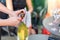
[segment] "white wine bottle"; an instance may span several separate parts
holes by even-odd
[[[18,40],[26,40],[26,38],[28,35],[28,29],[26,25],[27,24],[23,24],[25,23],[21,21],[18,27],[18,28],[17,32]],[[20,17],[23,19],[24,15],[25,14],[21,13]]]
[[[17,34],[17,35],[19,38],[19,40],[26,40],[26,38],[28,35],[28,29],[24,23],[22,21],[18,27]]]

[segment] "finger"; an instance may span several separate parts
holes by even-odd
[[[20,19],[18,16],[18,21],[22,21],[22,20],[21,16]]]
[[[25,13],[25,10],[23,9],[20,10],[19,9],[17,14],[20,14],[21,12]]]
[[[26,12],[23,8],[23,11],[22,9],[23,13],[27,13]]]

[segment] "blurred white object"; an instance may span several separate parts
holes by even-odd
[[[60,16],[60,9],[59,8],[55,8],[57,9],[54,9],[51,11],[53,16],[54,16],[55,19],[58,19]]]
[[[57,28],[51,28],[52,31],[57,31]]]
[[[24,19],[22,21],[25,23],[27,27],[30,27],[31,25],[31,13],[30,12],[26,10],[26,7],[25,10],[26,11]]]

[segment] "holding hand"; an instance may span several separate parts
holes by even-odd
[[[15,11],[14,11],[9,14],[10,16],[11,17],[16,16],[14,17],[19,16],[19,14],[23,11],[24,14],[25,12],[25,10],[23,9]]]
[[[7,19],[8,23],[8,26],[17,26],[20,22],[21,19],[18,17],[11,17]]]
[[[19,16],[23,10],[23,14],[26,12],[24,11],[26,10],[22,9],[21,10],[13,11],[13,14],[12,12],[10,16],[7,20],[9,24],[10,23],[9,25],[13,26],[17,26],[20,22],[22,20],[21,16],[20,18]]]

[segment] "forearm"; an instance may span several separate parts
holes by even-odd
[[[7,8],[2,4],[0,2],[0,11],[6,13],[6,14],[10,14],[14,12],[12,11]]]
[[[7,26],[7,24],[6,20],[4,20],[0,19],[0,26]]]
[[[27,6],[28,6],[28,10],[31,14],[33,10],[33,8],[31,0],[26,0]]]
[[[0,19],[0,26],[13,26],[13,24],[6,19],[2,20],[4,19]]]
[[[33,8],[32,8],[28,10],[31,14],[33,12]]]
[[[8,9],[13,10],[13,7],[12,0],[6,0],[6,5]]]

